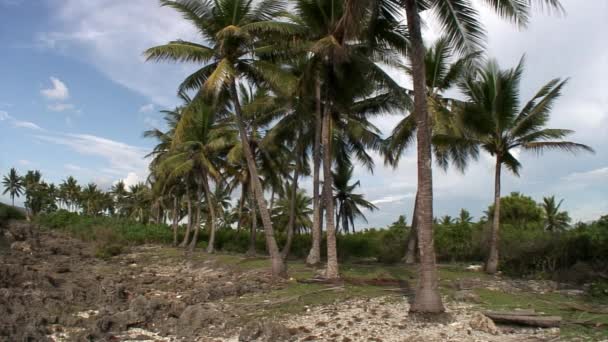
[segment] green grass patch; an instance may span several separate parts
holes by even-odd
[[[508,311],[516,309],[531,309],[551,315],[561,316],[565,322],[561,329],[561,333],[563,338],[582,337],[591,340],[602,340],[608,338],[608,315],[589,313],[572,309],[571,305],[579,305],[585,307],[591,307],[595,304],[587,300],[583,297],[575,297],[554,293],[539,294],[537,293],[509,293],[502,291],[497,291],[486,289],[476,289],[475,291],[480,297],[482,301],[481,307],[488,310],[504,310]],[[593,328],[569,323],[567,322],[584,321],[598,323],[604,327]]]

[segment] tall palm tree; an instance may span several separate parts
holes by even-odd
[[[355,189],[360,186],[360,181],[351,184],[354,168],[351,166],[347,166],[339,164],[333,178],[335,195],[333,199],[336,205],[336,222],[341,223],[343,232],[349,233],[351,226],[354,233],[354,219],[361,219],[367,223],[367,220],[361,209],[365,209],[371,211],[378,209],[374,204],[366,200],[363,195],[354,193]]]
[[[23,179],[19,176],[15,168],[11,168],[8,175],[5,175],[2,182],[4,187],[4,191],[3,194],[9,193],[9,195],[12,201],[12,207],[16,206],[14,205],[15,197],[19,197],[23,194],[24,188],[23,183]]]
[[[346,29],[342,23],[346,21],[350,15],[344,1],[324,1],[300,0],[295,3],[295,14],[288,17],[301,28],[304,50],[310,58],[305,68],[307,72],[299,79],[299,84],[304,86],[308,97],[315,98],[315,135],[313,147],[313,246],[307,259],[309,263],[318,263],[320,239],[320,204],[317,200],[319,177],[319,163],[323,157],[323,190],[325,210],[325,221],[327,233],[327,266],[325,276],[329,278],[339,277],[336,247],[332,181],[332,166],[335,159],[349,154],[343,153],[333,154],[341,149],[334,143],[336,135],[344,134],[343,128],[349,121],[344,119],[355,113],[360,115],[354,117],[360,120],[361,128],[365,123],[365,106],[375,102],[385,109],[393,102],[387,100],[403,98],[399,94],[404,94],[394,81],[380,69],[376,62],[393,64],[398,55],[392,51],[403,52],[406,44],[405,32],[391,13],[393,1],[383,1],[381,5],[375,6],[370,2],[366,2],[361,11],[362,15],[355,26]],[[343,144],[347,149],[342,151],[354,152],[354,147],[370,147],[373,143],[365,140],[366,135],[362,133],[355,144]],[[360,107],[354,110],[354,103],[363,99]]]
[[[553,105],[560,96],[566,80],[554,79],[545,84],[521,109],[519,92],[520,82],[524,69],[524,62],[523,58],[515,68],[501,71],[496,61],[491,60],[462,82],[461,89],[467,100],[462,109],[462,120],[469,133],[465,139],[445,137],[445,143],[464,144],[479,146],[495,158],[495,180],[494,209],[490,243],[490,250],[485,269],[490,275],[497,271],[499,258],[498,243],[499,236],[501,172],[504,166],[518,176],[521,165],[513,153],[516,149],[535,152],[539,154],[547,150],[557,150],[575,153],[581,151],[593,151],[589,146],[560,139],[574,133],[570,130],[546,128]]]
[[[165,60],[201,63],[203,67],[188,77],[181,85],[179,89],[202,91],[199,95],[206,98],[213,97],[217,101],[229,97],[233,105],[240,136],[243,143],[243,151],[253,182],[254,193],[262,219],[265,231],[267,248],[272,260],[272,272],[274,277],[286,277],[286,267],[280,255],[275,238],[271,219],[265,199],[254,157],[249,144],[247,132],[243,120],[243,115],[238,90],[241,78],[246,78],[271,85],[275,91],[282,92],[291,88],[288,74],[275,64],[255,58],[257,50],[269,50],[268,44],[264,44],[262,38],[266,35],[284,35],[294,33],[295,25],[273,20],[276,16],[284,11],[284,4],[280,1],[270,0],[262,1],[254,5],[250,0],[203,0],[199,1],[181,0],[161,0],[162,5],[174,8],[199,29],[202,40],[210,46],[184,41],[175,41],[165,45],[149,49],[144,53],[149,60]]]
[[[420,279],[414,300],[409,310],[413,312],[437,313],[445,311],[438,290],[438,282],[432,229],[433,213],[433,198],[431,156],[431,137],[426,90],[425,49],[422,33],[422,20],[419,13],[428,10],[432,10],[450,44],[458,51],[469,52],[478,50],[483,41],[484,34],[479,17],[472,0],[404,0],[403,4],[408,28],[410,45],[409,57],[411,64],[414,93],[414,110],[417,128],[418,199],[419,213],[416,218],[419,229],[417,231],[421,260]],[[497,13],[520,26],[525,26],[528,22],[530,7],[534,4],[546,5],[551,8],[562,9],[559,0],[482,0]],[[357,0],[349,0],[351,4],[356,4]]]
[[[457,106],[459,101],[444,97],[445,93],[454,87],[467,69],[473,65],[479,54],[475,52],[459,57],[447,38],[443,37],[433,43],[426,52],[424,61],[426,76],[429,121],[432,136],[438,134],[461,134],[455,121],[456,116],[453,109]],[[387,141],[386,162],[396,167],[405,151],[413,142],[416,135],[416,114],[411,112],[396,125]],[[469,157],[476,159],[475,151],[457,146],[449,145],[441,145],[434,142],[433,150],[436,163],[445,170],[450,161],[462,172],[466,168]],[[416,196],[413,215],[412,228],[408,235],[404,260],[408,264],[414,263],[416,259],[417,235],[417,222],[418,196]],[[403,68],[409,76],[413,77],[413,70],[410,65]]]
[[[557,202],[554,195],[549,197],[544,197],[541,206],[544,212],[545,226],[545,230],[553,232],[557,232],[565,230],[569,226],[571,219],[566,211],[560,211],[561,204],[563,203],[563,199]]]

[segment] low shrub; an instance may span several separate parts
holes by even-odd
[[[25,216],[23,212],[11,206],[0,203],[0,225],[4,224],[10,220],[21,220],[25,219]]]

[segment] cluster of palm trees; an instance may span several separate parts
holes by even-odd
[[[214,192],[240,191],[238,226],[247,201],[249,207],[251,234],[254,238],[259,213],[272,266],[272,276],[286,277],[285,259],[295,230],[309,222],[295,210],[308,200],[299,188],[299,180],[312,173],[312,244],[307,263],[319,264],[322,225],[327,235],[326,278],[339,278],[335,235],[339,224],[348,232],[353,217],[363,214],[358,208],[376,209],[358,195],[346,199],[333,185],[352,191],[358,185],[344,182],[356,162],[373,171],[372,150],[380,153],[395,167],[406,148],[416,142],[418,187],[413,223],[415,230],[411,245],[418,246],[420,277],[412,312],[440,312],[444,310],[438,291],[432,228],[433,218],[432,156],[442,168],[451,164],[461,170],[483,150],[496,158],[494,221],[486,270],[492,274],[497,270],[501,171],[503,166],[517,174],[521,166],[513,151],[558,149],[570,151],[592,150],[584,145],[561,140],[572,131],[546,128],[552,106],[566,83],[558,78],[544,85],[528,103],[520,104],[519,86],[524,64],[505,70],[482,55],[484,32],[479,15],[471,0],[261,0],[161,0],[161,5],[175,9],[198,30],[200,43],[178,40],[145,50],[147,60],[189,63],[200,67],[180,84],[178,92],[185,104],[167,115],[169,129],[165,132],[155,130],[145,133],[161,141],[154,150],[150,170],[154,193],[171,197],[176,204],[186,197],[190,220],[200,224],[204,213],[210,223],[209,252],[213,251],[215,224],[219,208]],[[534,5],[562,11],[558,0],[482,0],[499,15],[524,28]],[[422,35],[421,12],[432,11],[444,36],[427,50]],[[386,140],[370,120],[385,113],[407,114]],[[386,70],[403,71],[413,80],[413,90],[400,87]],[[274,236],[277,229],[285,230],[289,239],[281,251]],[[463,96],[460,100],[443,97],[448,89],[459,89]],[[283,220],[272,220],[274,208],[281,208]]]
[[[119,181],[111,187],[110,191],[104,191],[94,183],[90,183],[84,186],[79,185],[77,180],[71,176],[67,177],[59,186],[43,181],[41,171],[31,170],[21,177],[15,168],[11,168],[8,174],[3,177],[4,194],[9,194],[13,207],[15,198],[25,195],[24,206],[29,219],[41,213],[49,213],[61,209],[90,216],[113,216],[134,219],[146,224],[151,218],[157,222],[164,222],[162,217],[154,217],[151,210],[152,194],[150,187],[144,183],[140,183],[127,187],[123,181]]]

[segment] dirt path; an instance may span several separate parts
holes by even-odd
[[[187,256],[179,249],[155,246],[134,247],[128,253],[106,260],[95,258],[93,246],[54,232],[41,232],[26,223],[13,223],[3,234],[9,243],[0,248],[0,341],[289,341],[549,341],[558,338],[559,330],[497,328],[465,303],[448,303],[450,319],[442,324],[417,322],[407,315],[406,299],[395,295],[370,299],[358,298],[310,307],[303,306],[297,314],[268,316],[250,315],[260,308],[245,301],[250,297],[271,298],[286,291],[294,282],[270,283],[266,272],[260,269],[242,270],[221,262],[221,257],[209,257],[202,253]]]

